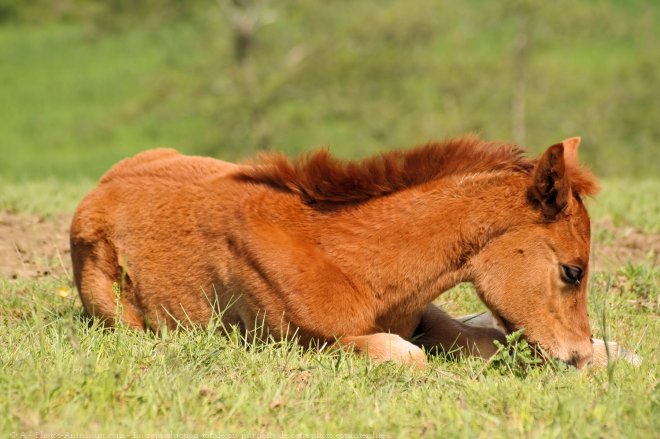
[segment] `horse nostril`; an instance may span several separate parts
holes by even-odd
[[[592,365],[592,355],[584,356],[586,355],[581,355],[576,352],[571,355],[571,357],[565,362],[568,364],[578,369],[587,368]]]

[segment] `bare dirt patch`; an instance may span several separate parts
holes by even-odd
[[[0,211],[0,276],[13,279],[22,278],[36,278],[53,275],[60,276],[68,276],[71,271],[69,243],[69,228],[71,216],[62,214],[45,219],[34,215],[17,214]]]
[[[35,215],[16,214],[0,211],[0,276],[11,278],[36,278],[53,275],[58,276],[67,276],[71,274],[70,254],[68,236],[71,217],[69,214],[59,214],[45,219]],[[600,220],[593,223],[594,237],[594,245],[592,259],[595,271],[621,266],[626,263],[647,261],[650,254],[660,255],[660,234],[645,234],[631,228],[617,227],[609,220]]]
[[[593,222],[592,229],[593,252],[591,258],[594,271],[601,271],[608,268],[621,266],[629,262],[636,263],[646,261],[651,257],[660,257],[660,234],[642,233],[630,227],[617,227],[609,220],[601,220]]]

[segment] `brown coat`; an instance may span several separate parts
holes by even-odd
[[[485,304],[511,329],[524,327],[528,337],[559,357],[580,365],[591,357],[586,309],[586,275],[589,256],[589,219],[581,199],[597,188],[591,176],[576,164],[577,138],[552,146],[540,160],[526,159],[514,145],[490,143],[468,137],[401,152],[394,152],[360,162],[339,162],[322,151],[292,163],[277,154],[250,165],[236,165],[209,158],[183,156],[172,150],[152,150],[122,161],[110,170],[78,206],[70,231],[75,280],[86,311],[112,325],[119,319],[131,326],[154,329],[181,324],[207,324],[214,314],[220,314],[223,323],[278,338],[296,334],[303,343],[340,341],[377,358],[424,365],[423,351],[406,340],[417,334],[419,346],[448,349],[453,345],[483,355],[493,354],[492,340],[502,336],[496,331],[474,329],[455,321],[430,304],[442,292],[460,282],[473,282]],[[580,280],[566,280],[566,266],[581,269]]]

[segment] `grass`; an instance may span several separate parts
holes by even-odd
[[[373,433],[395,438],[442,434],[451,437],[495,436],[572,437],[652,437],[658,429],[657,359],[660,347],[652,335],[658,332],[657,307],[640,309],[629,300],[639,298],[637,270],[617,277],[622,294],[598,295],[591,300],[602,300],[608,316],[610,337],[637,348],[645,360],[639,369],[619,362],[609,374],[607,369],[580,372],[573,370],[557,371],[549,367],[534,369],[520,377],[475,359],[456,363],[434,358],[428,371],[418,372],[388,364],[376,365],[354,355],[304,351],[289,342],[247,346],[235,336],[224,337],[213,327],[152,335],[121,328],[110,332],[83,318],[75,294],[62,298],[55,292],[69,280],[54,277],[45,281],[0,281],[3,341],[0,346],[1,432],[120,433],[218,433],[255,434]],[[658,300],[657,268],[634,267],[645,271],[649,289],[642,292],[653,302]],[[603,288],[598,280],[594,289]]]
[[[270,146],[293,154],[324,144],[342,157],[356,157],[474,131],[489,139],[511,140],[512,53],[518,30],[518,0],[488,4],[478,0],[462,2],[422,0],[413,8],[401,2],[363,1],[359,6],[344,2],[304,2],[289,0],[266,4],[245,68],[238,67],[232,56],[232,29],[213,1],[188,19],[174,20],[159,26],[133,22],[116,31],[102,31],[75,20],[48,22],[44,25],[0,25],[0,101],[7,104],[0,107],[0,174],[13,181],[51,176],[63,179],[96,178],[117,159],[147,148],[165,146],[232,159],[251,156],[258,147]],[[603,176],[655,176],[658,157],[658,53],[655,21],[660,7],[640,2],[561,2],[530,2],[535,15],[527,88],[527,136],[524,145],[536,152],[568,136],[583,135],[581,156]]]
[[[660,193],[660,181],[656,179],[635,180],[609,179],[602,181],[602,192],[589,202],[589,209],[592,216],[597,219],[610,219],[617,227],[628,226],[647,233],[660,233],[660,204],[657,200]]]
[[[119,38],[104,38],[92,35],[82,26],[52,25],[36,31],[32,28],[0,27],[0,38],[4,42],[0,49],[0,79],[9,86],[0,88],[0,101],[11,103],[2,110],[0,149],[7,159],[0,166],[2,174],[19,180],[58,176],[60,180],[98,177],[105,167],[126,155],[148,147],[166,146],[169,141],[186,151],[185,138],[194,137],[194,132],[208,130],[209,126],[201,126],[193,119],[182,116],[174,120],[148,104],[156,76],[161,78],[186,60],[185,54],[190,52],[190,29],[184,25],[168,27],[154,35],[148,30],[136,31]],[[173,64],[163,46],[173,45],[176,39],[176,51],[182,54]]]
[[[326,143],[341,157],[355,157],[475,130],[487,138],[511,139],[512,48],[518,31],[519,1],[503,2],[424,0],[412,7],[404,2],[302,2],[294,0],[267,3],[245,67],[238,67],[232,59],[231,30],[217,7],[202,2],[199,13],[155,25],[146,19],[123,23],[108,16],[112,29],[98,30],[76,19],[0,25],[0,148],[0,211],[46,218],[73,212],[78,201],[113,162],[147,148],[164,146],[236,160],[267,144],[292,154]],[[475,358],[456,362],[434,357],[424,372],[377,363],[348,353],[303,350],[291,343],[246,344],[234,333],[224,337],[214,326],[148,335],[121,327],[110,331],[85,318],[69,277],[60,268],[40,279],[0,279],[0,436],[109,437],[108,433],[146,438],[202,437],[361,438],[398,437],[606,437],[655,438],[660,430],[659,355],[660,271],[655,254],[644,260],[624,261],[592,275],[589,306],[594,336],[618,341],[644,358],[640,368],[617,362],[604,369],[583,371],[548,366],[532,368],[505,355],[489,363]],[[583,134],[580,156],[604,178],[602,194],[589,202],[596,242],[612,244],[617,240],[609,225],[642,233],[660,233],[660,182],[656,176],[659,158],[657,7],[643,1],[567,2],[530,2],[534,22],[527,88],[527,144],[534,152],[562,138]],[[469,285],[460,285],[438,298],[438,303],[455,315],[483,310]]]
[[[0,211],[4,211],[21,214],[36,215],[47,219],[54,214],[65,212],[73,214],[75,208],[86,192],[92,189],[94,182],[89,179],[80,179],[76,181],[60,180],[52,177],[38,180],[11,181],[0,178],[0,185],[3,189],[0,193]]]
[[[128,435],[165,434],[202,434],[214,432],[236,438],[245,435],[308,437],[321,433],[334,437],[351,434],[391,437],[441,436],[446,437],[654,437],[660,428],[660,404],[657,386],[659,352],[660,268],[652,260],[627,264],[592,276],[590,310],[594,335],[622,342],[645,358],[640,368],[617,362],[605,369],[579,372],[573,369],[559,370],[548,366],[529,369],[505,359],[489,363],[476,359],[455,362],[433,357],[428,371],[420,372],[388,364],[376,365],[354,354],[306,351],[291,343],[244,344],[236,334],[225,337],[213,326],[153,335],[121,328],[110,332],[82,316],[79,302],[67,276],[55,275],[37,280],[0,278],[0,434],[50,432],[65,434],[121,433]],[[72,184],[53,181],[38,183],[10,183],[0,197],[1,208],[45,216],[70,209],[91,183]],[[658,216],[640,214],[644,206],[654,212],[660,191],[657,180],[642,183],[647,193],[638,193],[639,184],[606,181],[595,212],[598,217],[614,212],[622,222],[653,231]],[[470,313],[482,308],[468,286],[460,286],[438,299],[452,313]],[[620,204],[639,205],[638,209],[623,208]]]

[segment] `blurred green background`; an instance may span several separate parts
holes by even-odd
[[[268,147],[293,154],[325,144],[340,157],[352,158],[476,131],[485,138],[514,141],[535,152],[566,137],[582,135],[581,157],[602,177],[655,177],[660,166],[660,29],[658,22],[660,2],[636,0],[553,1],[517,0],[496,1],[266,0],[0,0],[0,176],[6,180],[96,178],[118,159],[151,147],[170,146],[188,153],[206,154],[237,161]]]

